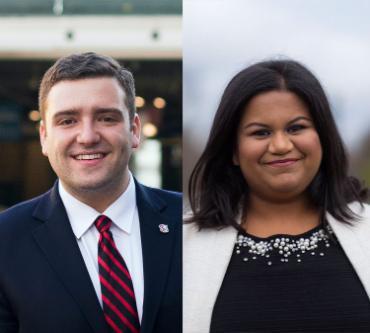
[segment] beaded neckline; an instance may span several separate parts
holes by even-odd
[[[244,262],[249,262],[255,260],[264,260],[268,266],[270,266],[277,262],[287,263],[290,260],[294,260],[298,263],[301,263],[305,255],[309,254],[313,256],[317,255],[321,257],[325,255],[325,249],[330,247],[330,242],[333,232],[329,225],[325,226],[320,225],[311,230],[299,235],[275,235],[264,238],[253,236],[245,232],[240,232],[238,235],[235,246],[235,254],[241,256]]]

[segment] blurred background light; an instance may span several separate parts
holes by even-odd
[[[33,110],[29,112],[29,119],[32,121],[36,122],[40,120],[41,118],[40,112],[37,110]]]
[[[145,136],[149,138],[157,135],[158,131],[157,127],[153,124],[148,122],[143,125],[142,131]]]
[[[160,97],[156,97],[153,101],[153,105],[158,109],[163,109],[166,105],[166,103],[165,99],[164,99]]]

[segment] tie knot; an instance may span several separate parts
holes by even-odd
[[[104,215],[100,215],[95,221],[94,223],[96,227],[99,232],[99,233],[103,233],[107,231],[109,231],[110,227],[112,223],[112,222],[108,217]]]

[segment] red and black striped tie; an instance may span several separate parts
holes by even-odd
[[[140,328],[133,286],[130,274],[122,257],[117,249],[110,230],[112,222],[108,217],[101,215],[95,220],[95,225],[100,234],[98,249],[99,277],[101,286],[103,306],[105,317],[108,324],[111,328],[113,332],[122,333],[138,333]]]

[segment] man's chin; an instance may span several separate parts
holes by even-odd
[[[101,181],[94,179],[95,180],[90,179],[90,180],[83,181],[81,180],[73,182],[62,182],[67,185],[67,188],[69,188],[74,192],[76,193],[81,192],[87,193],[91,192],[92,193],[96,193],[101,191],[105,191],[111,187],[111,182],[101,180]]]
[[[105,175],[91,173],[88,177],[86,174],[78,176],[71,178],[64,179],[60,178],[62,182],[65,186],[67,190],[78,195],[79,193],[84,194],[84,193],[88,194],[91,193],[95,195],[103,194],[108,195],[111,193],[119,192],[121,187],[124,187],[125,182],[124,177],[120,175],[116,177],[107,177],[110,175],[104,174]]]

